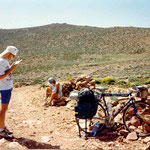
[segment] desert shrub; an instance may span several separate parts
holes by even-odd
[[[73,80],[73,78],[71,77],[66,77],[67,80]]]
[[[141,54],[145,52],[145,49],[143,48],[139,49],[137,49],[132,52],[135,54]]]
[[[141,83],[137,81],[132,83],[136,86],[142,85],[141,84]]]
[[[136,82],[138,80],[135,78],[129,78],[128,81],[131,82]]]
[[[130,83],[130,87],[135,88],[137,88],[135,87],[141,85],[141,83],[137,81],[138,82],[134,82]]]
[[[131,87],[131,83],[130,82],[126,82],[124,85],[124,82],[120,84],[119,87],[122,88],[127,88]]]
[[[147,85],[149,81],[147,80],[146,82],[146,79],[144,78],[130,78],[128,81],[133,85],[138,86],[144,84],[146,84],[147,83]]]
[[[142,75],[147,75],[149,73],[147,72],[143,72]]]
[[[130,81],[129,83],[128,81],[124,86],[125,88],[129,88],[131,85]]]
[[[44,88],[49,87],[46,83],[42,83],[40,86],[40,88]]]
[[[92,79],[94,80],[96,84],[101,84],[103,82],[99,79],[95,78]]]
[[[107,77],[102,79],[102,83],[110,84],[114,84],[115,83],[115,79],[112,77]]]
[[[150,79],[147,79],[145,82],[145,84],[150,84]]]
[[[119,85],[126,85],[128,83],[122,80],[121,80],[117,82]]]

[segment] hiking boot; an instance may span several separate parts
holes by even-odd
[[[10,135],[14,133],[10,131],[5,127],[4,129],[7,134]]]
[[[0,132],[0,137],[4,137],[5,138],[9,137],[8,133],[6,132],[4,131],[6,130],[4,130]]]

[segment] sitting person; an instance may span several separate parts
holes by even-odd
[[[49,96],[50,98],[50,103],[49,101],[50,105],[55,105],[60,102],[65,101],[65,99],[61,98],[63,94],[62,93],[62,85],[61,87],[60,83],[56,82],[54,78],[50,78],[48,79],[49,85],[51,87],[47,88],[46,93],[46,101]]]

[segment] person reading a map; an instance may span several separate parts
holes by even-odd
[[[12,59],[17,55],[18,51],[18,49],[16,47],[12,46],[8,46],[5,51],[3,51],[0,55],[0,85],[1,101],[0,118],[0,137],[8,137],[8,136],[13,133],[11,132],[6,128],[5,124],[5,120],[6,112],[8,108],[9,103],[11,98],[11,95],[13,87],[13,79],[12,72],[17,69],[16,68],[18,63],[16,64],[12,64],[11,67],[8,61]]]

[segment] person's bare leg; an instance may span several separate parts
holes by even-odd
[[[1,104],[0,117],[0,128],[3,129],[4,129],[5,125],[5,120],[6,112],[8,108],[8,104]]]
[[[46,91],[46,98],[50,97],[52,92],[50,88],[47,88]]]
[[[50,105],[54,99],[58,99],[58,94],[57,93],[53,93],[51,94]]]

